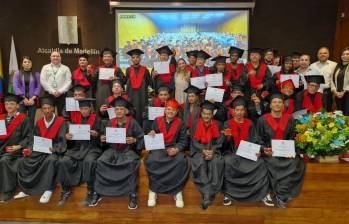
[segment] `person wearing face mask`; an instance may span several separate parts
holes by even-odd
[[[303,160],[299,156],[300,152],[296,149],[294,157],[277,157],[273,156],[272,140],[294,140],[295,136],[295,127],[296,123],[290,114],[283,113],[284,104],[283,103],[283,98],[281,94],[273,94],[270,98],[270,104],[271,112],[264,115],[258,119],[257,126],[257,132],[259,137],[259,143],[262,147],[262,157],[268,169],[270,186],[270,190],[275,197],[277,207],[282,208],[286,208],[288,202],[297,196],[298,196],[302,188],[305,170],[305,165]]]
[[[331,82],[334,71],[337,65],[337,63],[330,60],[329,61],[330,52],[329,54],[329,49],[326,47],[321,47],[318,51],[317,55],[318,57],[318,61],[310,65],[310,68],[315,70],[319,72],[318,74],[323,76],[325,81],[324,82],[323,88],[322,93],[323,91],[324,104],[324,108],[328,111],[332,111],[332,102],[333,104],[331,89]]]
[[[349,48],[347,47],[342,50],[341,55],[340,63],[336,66],[331,83],[331,90],[335,98],[336,105],[336,109],[342,111],[344,115],[349,116],[349,66],[348,68],[349,60]]]
[[[32,72],[32,61],[30,57],[24,56],[22,59],[22,69],[18,71],[14,74],[13,81],[14,93],[19,96],[23,99],[20,105],[19,112],[23,113],[28,115],[34,125],[34,121],[37,107],[36,106],[36,102],[41,90],[40,80],[40,76],[39,72]]]
[[[69,68],[61,63],[61,54],[56,51],[52,52],[50,57],[51,63],[43,66],[40,75],[40,82],[42,86],[45,91],[45,95],[51,95],[54,97],[58,115],[61,116],[63,112],[64,107],[66,94],[69,90],[71,88],[72,78],[71,72]]]

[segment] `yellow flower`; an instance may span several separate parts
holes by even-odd
[[[335,125],[333,122],[329,123],[328,127],[329,126],[331,128],[335,126]]]

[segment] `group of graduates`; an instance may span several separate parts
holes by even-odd
[[[305,167],[300,151],[296,148],[296,156],[291,158],[274,157],[271,140],[295,140],[295,121],[291,114],[297,111],[319,112],[322,107],[322,95],[318,91],[320,84],[324,82],[322,75],[306,75],[307,89],[296,89],[291,79],[281,82],[278,75],[272,75],[268,67],[261,59],[262,54],[260,49],[250,49],[249,60],[247,64],[238,63],[244,51],[232,46],[229,51],[230,62],[226,63],[227,56],[214,57],[215,64],[213,68],[205,67],[205,60],[211,57],[204,51],[187,51],[189,62],[187,68],[193,78],[215,73],[222,73],[224,82],[220,88],[225,90],[223,103],[204,99],[205,90],[191,85],[185,90],[187,94],[187,102],[181,105],[173,98],[174,86],[175,61],[171,59],[172,51],[166,46],[157,49],[161,61],[169,61],[169,74],[160,74],[153,69],[150,73],[141,63],[140,56],[144,53],[139,49],[132,49],[126,53],[131,57],[132,65],[124,72],[110,61],[99,67],[115,68],[115,76],[109,80],[98,80],[99,68],[93,72],[79,68],[74,71],[72,93],[79,104],[80,111],[64,112],[62,116],[55,115],[55,101],[51,95],[40,97],[40,105],[43,115],[32,128],[31,122],[25,115],[18,112],[20,97],[9,94],[4,98],[6,114],[0,115],[0,120],[4,120],[6,127],[6,135],[0,135],[0,189],[2,202],[41,194],[40,203],[48,203],[58,183],[62,188],[59,206],[63,206],[68,201],[72,187],[87,182],[87,194],[83,204],[89,207],[96,206],[104,196],[129,196],[128,209],[137,209],[137,191],[142,152],[145,148],[144,135],[163,134],[165,149],[151,150],[143,160],[149,178],[149,193],[147,205],[151,207],[156,206],[157,194],[167,194],[174,197],[176,207],[182,208],[184,204],[182,192],[190,172],[194,183],[202,197],[200,204],[202,209],[207,209],[213,202],[217,194],[221,192],[225,195],[223,204],[227,206],[236,201],[243,202],[255,202],[262,201],[265,205],[285,208],[288,202],[300,193],[303,182]],[[242,140],[261,145],[257,161],[252,161],[235,154]],[[91,140],[73,140],[73,135],[69,131],[69,124],[90,124]],[[126,128],[126,144],[107,143],[106,128]],[[51,154],[33,151],[33,144],[35,136],[52,139]],[[164,107],[164,115],[150,121],[147,107]],[[102,57],[115,58],[115,52],[107,47],[101,52]],[[112,106],[116,117],[109,119],[107,112]],[[148,91],[149,87],[155,90],[155,96],[149,98]],[[79,55],[79,60],[88,60],[88,55]],[[22,190],[15,195],[17,185]]]

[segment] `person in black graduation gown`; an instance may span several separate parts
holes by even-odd
[[[193,50],[191,51],[187,51],[186,54],[188,58],[188,64],[186,66],[186,70],[190,72],[191,72],[196,68],[197,56],[198,51],[197,50]]]
[[[196,52],[197,61],[196,62],[196,66],[191,72],[191,77],[200,77],[205,76],[211,73],[209,67],[205,66],[206,60],[212,57],[206,52],[202,50]]]
[[[156,93],[161,86],[166,86],[173,90],[175,89],[174,75],[175,73],[175,66],[171,61],[169,64],[169,73],[163,74],[159,74],[153,67],[151,74],[154,81],[154,86]],[[170,61],[169,58],[173,53],[169,47],[167,46],[162,46],[156,50],[160,56],[159,55],[160,62],[165,62]],[[174,97],[174,92],[172,92],[172,93]]]
[[[295,87],[293,81],[290,79],[289,79],[282,82],[281,83],[281,93],[283,97],[284,102],[283,113],[293,114],[295,111],[295,101],[294,97]]]
[[[301,190],[304,178],[305,168],[304,161],[300,158],[298,150],[296,148],[296,154],[294,158],[273,157],[273,150],[271,147],[271,142],[273,139],[280,140],[294,140],[295,134],[295,121],[289,113],[282,114],[283,103],[282,94],[273,94],[270,99],[271,113],[266,114],[258,119],[257,128],[257,132],[260,138],[260,144],[262,147],[263,159],[267,165],[271,186],[271,190],[275,197],[276,203],[279,208],[285,208],[288,202],[293,198],[299,195]]]
[[[223,177],[224,161],[220,149],[224,140],[224,135],[221,133],[222,129],[221,123],[213,119],[213,112],[216,108],[215,104],[205,100],[201,105],[201,117],[198,121],[191,139],[190,152],[191,157],[190,162],[192,170],[192,175],[193,181],[201,194],[202,198],[201,205],[200,205],[202,209],[207,209],[213,202],[215,195],[222,190],[221,189],[223,182]]]
[[[94,94],[93,83],[95,81],[94,76],[94,71],[88,63],[89,55],[85,53],[78,55],[78,59],[79,67],[73,72],[72,79],[72,86],[79,85],[80,85],[86,88],[86,93],[87,97],[93,97]]]
[[[67,141],[67,151],[63,158],[59,159],[57,163],[57,175],[56,182],[62,184],[62,190],[61,197],[58,204],[60,206],[64,206],[71,193],[71,187],[79,185],[82,182],[87,182],[87,194],[84,203],[85,206],[89,206],[94,193],[94,178],[97,157],[98,158],[101,153],[99,142],[99,131],[100,121],[92,111],[92,102],[95,100],[90,98],[86,98],[77,101],[79,102],[80,114],[70,121],[70,124],[79,125],[90,125],[90,140],[73,140],[73,134],[69,133],[65,134]]]
[[[143,119],[143,114],[148,103],[149,96],[148,95],[148,88],[153,86],[152,80],[148,69],[144,66],[140,64],[141,60],[141,55],[145,53],[139,49],[134,49],[127,52],[127,54],[131,57],[132,65],[126,69],[126,88],[128,99],[135,108],[135,113],[134,117],[138,123],[142,125]]]
[[[325,83],[324,77],[321,75],[306,75],[305,78],[307,82],[307,89],[304,90],[300,92],[296,95],[295,110],[298,111],[303,109],[307,109],[310,112],[316,113],[321,111],[323,107],[323,97],[322,93],[318,92],[320,85],[321,84]]]
[[[157,118],[153,123],[152,128],[148,135],[153,136],[158,133],[162,133],[164,136],[165,149],[161,150],[153,150],[149,152],[149,155],[145,158],[144,163],[148,174],[149,184],[149,189],[148,206],[152,207],[156,205],[156,193],[169,194],[175,197],[176,207],[182,208],[184,205],[182,191],[187,179],[189,172],[189,168],[188,161],[185,155],[184,151],[187,143],[186,128],[185,124],[177,116],[178,111],[180,106],[175,99],[172,99],[166,102],[165,115]]]
[[[181,120],[185,123],[187,131],[187,135],[189,138],[192,132],[193,134],[193,129],[194,129],[200,116],[200,110],[201,112],[200,106],[201,102],[201,98],[200,96],[201,90],[195,86],[189,86],[188,88],[183,91],[187,93],[187,100],[182,106]]]
[[[32,127],[30,119],[24,114],[18,112],[20,99],[17,95],[10,94],[4,97],[4,101],[6,113],[0,115],[0,121],[4,123],[6,130],[3,130],[4,135],[0,135],[0,194],[2,193],[0,198],[0,202],[4,202],[9,201],[13,197],[17,183],[17,173],[18,167],[22,159],[23,152],[22,151],[29,146],[31,140],[32,132]]]
[[[95,184],[95,190],[97,193],[91,202],[91,206],[96,206],[101,199],[100,195],[109,196],[116,196],[129,195],[129,202],[128,209],[137,209],[137,195],[138,181],[140,162],[140,153],[144,146],[144,142],[143,138],[144,134],[142,129],[135,119],[130,116],[126,116],[130,103],[121,97],[117,97],[112,104],[115,108],[116,118],[109,120],[106,124],[102,125],[100,139],[105,148],[105,150],[97,161]],[[117,128],[126,128],[126,144],[119,144],[107,143],[106,134],[106,127]]]
[[[116,56],[116,52],[113,50],[109,48],[104,48],[101,52],[102,61],[102,65],[97,69],[96,68],[94,76],[95,78],[95,82],[96,88],[95,86],[96,92],[96,108],[100,108],[101,106],[105,101],[105,99],[111,95],[111,91],[110,84],[111,86],[111,81],[115,79],[120,79],[124,84],[125,82],[125,77],[123,71],[117,65],[113,65],[115,56]],[[99,72],[100,68],[111,68],[115,70],[114,74],[115,75],[108,80],[100,80],[99,77]]]
[[[228,206],[234,201],[245,202],[257,202],[262,200],[268,205],[269,205],[267,197],[266,197],[269,192],[269,186],[268,171],[263,159],[260,159],[260,153],[257,154],[258,160],[256,161],[250,160],[236,155],[237,150],[241,141],[243,140],[249,142],[257,144],[258,142],[258,138],[255,126],[253,122],[245,117],[247,109],[247,103],[243,96],[237,96],[231,103],[231,107],[234,111],[234,117],[224,123],[224,132],[226,136],[226,140],[229,144],[228,147],[223,148],[225,166],[224,169],[224,182],[223,186],[224,198],[223,205]]]
[[[88,88],[83,86],[79,84],[77,84],[72,88],[73,94],[73,98],[76,100],[83,99],[87,97]],[[68,111],[67,112],[66,107],[64,107],[62,114],[66,121],[70,121],[76,117],[76,116],[80,116],[80,111]]]
[[[244,65],[243,63],[239,63],[239,59],[243,56],[244,50],[233,46],[232,45],[229,49],[230,61],[231,62],[226,64],[226,68],[229,72],[231,76],[231,85],[240,85],[245,87],[247,82],[247,78],[248,77],[244,76],[242,78],[241,73],[244,67]]]
[[[262,116],[264,114],[270,112],[269,99],[269,97],[267,96],[263,98],[260,96],[258,96],[255,90],[251,90],[251,94],[250,99],[248,106],[248,117],[255,123],[257,122],[258,118]]]
[[[21,192],[15,196],[15,200],[21,198],[31,195],[42,195],[39,202],[42,203],[48,203],[56,186],[55,179],[57,171],[57,165],[56,167],[57,160],[63,156],[66,150],[66,141],[65,137],[66,131],[66,125],[63,117],[59,117],[54,114],[55,108],[54,99],[49,96],[40,98],[41,109],[44,115],[44,117],[38,120],[34,128],[33,135],[53,140],[52,141],[52,145],[51,154],[41,152],[33,151],[34,142],[32,141],[30,148],[32,151],[29,156],[24,158],[19,167],[18,174],[18,182],[21,189]]]

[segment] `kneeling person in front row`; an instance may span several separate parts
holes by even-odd
[[[180,106],[176,100],[172,99],[166,102],[165,112],[165,116],[156,118],[152,126],[152,131],[148,134],[153,136],[157,133],[162,133],[164,137],[165,149],[154,150],[150,151],[148,156],[144,161],[148,175],[149,181],[149,193],[148,206],[152,207],[156,205],[156,193],[160,193],[173,195],[176,202],[176,207],[182,208],[184,205],[182,194],[182,190],[186,182],[189,171],[189,167],[187,159],[184,152],[187,140],[186,133],[186,125],[177,116],[178,111]]]
[[[140,152],[144,147],[144,143],[143,138],[144,134],[142,129],[135,119],[126,115],[131,107],[130,103],[121,97],[117,97],[111,104],[115,109],[116,118],[109,120],[106,125],[101,127],[101,142],[105,145],[106,149],[97,161],[95,185],[95,190],[97,193],[97,197],[94,197],[91,203],[91,206],[95,206],[102,198],[98,195],[111,196],[116,196],[129,195],[129,209],[137,209],[137,195],[138,181],[140,162]],[[106,128],[123,128],[126,132],[126,143],[108,143],[109,140],[106,135]]]

